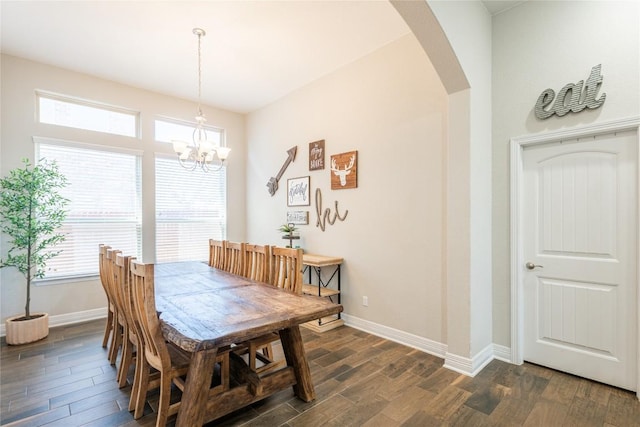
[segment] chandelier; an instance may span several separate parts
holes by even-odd
[[[201,72],[201,38],[206,34],[204,30],[199,28],[194,28],[193,32],[198,38],[198,106],[196,119],[196,126],[193,132],[191,143],[180,140],[172,140],[173,148],[178,157],[178,160],[181,166],[190,170],[194,170],[199,167],[206,172],[210,171],[217,171],[221,169],[231,150],[227,147],[216,146],[211,142],[207,140],[207,135],[204,125],[206,119],[201,108],[201,89],[202,85]]]

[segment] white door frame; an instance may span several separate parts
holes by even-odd
[[[631,130],[636,130],[638,139],[640,139],[640,116],[567,129],[511,138],[510,145],[510,235],[511,257],[510,261],[511,299],[511,363],[518,364],[523,364],[524,316],[524,308],[522,282],[522,266],[524,262],[522,242],[522,225],[520,221],[522,201],[523,195],[521,189],[523,182],[523,148],[558,141]],[[636,357],[638,376],[636,388],[637,395],[640,400],[640,283],[636,283],[637,299],[636,319],[638,335]],[[637,212],[640,213],[640,171],[637,177],[638,201]],[[636,236],[638,258],[636,262],[640,271],[640,236]],[[637,161],[640,169],[640,148]]]

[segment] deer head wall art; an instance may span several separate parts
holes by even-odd
[[[340,189],[357,188],[357,151],[348,152],[334,155],[331,156],[331,189]]]

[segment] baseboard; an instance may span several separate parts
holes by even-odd
[[[473,377],[479,373],[486,365],[492,361],[494,357],[493,350],[493,344],[490,344],[470,359],[466,357],[447,352],[445,356],[445,362],[444,367],[471,377]]]
[[[494,344],[488,346],[471,359],[447,352],[447,345],[422,337],[343,313],[341,317],[346,325],[389,340],[414,348],[441,358],[445,359],[444,367],[469,376],[474,376],[484,368],[491,360],[496,359],[511,363],[511,349],[505,346]],[[107,316],[106,307],[85,311],[49,316],[49,327],[61,326],[103,318]],[[0,325],[0,336],[6,336],[6,329],[4,322]]]
[[[511,358],[511,348],[509,347],[504,346],[495,344],[493,344],[493,356],[494,358],[508,363],[512,363]]]
[[[106,307],[95,309],[78,312],[49,316],[49,328],[84,322],[107,317]],[[6,336],[6,328],[4,322],[0,326],[0,336]]]
[[[490,344],[472,358],[463,357],[455,354],[449,353],[447,344],[437,342],[405,332],[343,313],[342,317],[345,321],[346,325],[372,334],[425,352],[445,359],[444,367],[468,376],[472,377],[476,375],[489,363],[494,359],[497,359],[511,364],[511,349],[505,346],[494,344]]]
[[[447,345],[435,341],[389,327],[372,322],[343,313],[342,316],[346,325],[389,340],[414,348],[444,359],[447,349]]]

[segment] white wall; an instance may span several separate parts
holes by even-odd
[[[448,168],[447,199],[447,263],[448,345],[447,367],[455,367],[450,357],[474,358],[490,347],[492,341],[491,254],[491,144],[491,17],[479,1],[428,1],[429,5],[441,25],[469,83],[469,88],[449,95],[450,117],[447,159]],[[486,355],[472,361],[472,367],[463,369],[474,371],[486,360]]]
[[[154,152],[171,152],[171,146],[153,141],[153,120],[159,115],[192,121],[197,107],[195,103],[142,90],[93,77],[2,54],[1,75],[1,93],[2,123],[0,147],[0,173],[3,177],[9,170],[21,166],[21,158],[34,158],[33,136],[43,136],[68,140],[133,148],[144,151],[143,164],[143,201],[145,205],[143,258],[145,262],[153,262],[155,212],[154,211]],[[133,109],[141,112],[141,139],[112,136],[95,132],[64,128],[35,122],[35,89],[44,90],[80,98]],[[228,170],[228,238],[233,239],[244,239],[245,229],[245,149],[244,116],[202,106],[209,124],[227,129],[227,146],[232,148]],[[67,314],[102,308],[107,305],[102,288],[97,279],[91,281],[33,287],[31,306],[32,311],[46,311],[52,316],[63,317]],[[0,319],[23,312],[25,295],[24,279],[13,269],[1,269],[0,274]],[[98,256],[96,247],[96,264]]]
[[[493,304],[494,343],[510,346],[510,320],[509,173],[509,138],[517,136],[567,128],[638,115],[640,111],[640,45],[639,41],[640,3],[611,1],[551,2],[530,1],[493,18],[493,93],[492,97],[493,119]],[[534,117],[534,105],[543,89],[552,88],[556,93],[566,84],[588,79],[591,67],[602,63],[603,83],[600,92],[608,94],[604,106],[595,110],[585,110],[577,114],[571,113],[563,117],[554,116],[543,121]]]
[[[303,209],[310,211],[310,224],[301,228],[301,245],[307,252],[344,257],[342,280],[345,312],[352,316],[442,343],[443,293],[443,150],[447,103],[446,93],[430,62],[412,35],[407,35],[375,52],[293,93],[271,105],[247,116],[247,237],[250,242],[284,245],[276,228],[285,221],[287,209],[285,196],[286,178],[310,175],[313,205]],[[330,190],[330,170],[308,172],[308,143],[320,139],[326,140],[326,163],[330,162],[330,155],[354,150],[358,150],[358,189]],[[349,212],[345,222],[338,221],[323,232],[316,225],[317,216],[313,196],[316,188],[321,188],[324,208],[334,209],[334,201],[338,201],[340,213]],[[265,187],[269,177],[274,176],[286,158],[286,150],[293,146],[298,146],[297,159],[288,168],[281,181],[281,187],[272,198]],[[362,306],[362,296],[369,296],[369,307]]]

